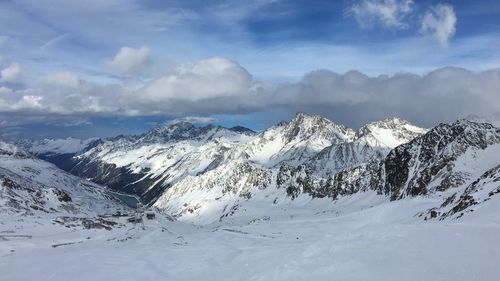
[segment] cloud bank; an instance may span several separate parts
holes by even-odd
[[[255,79],[246,69],[234,61],[219,56],[183,64],[171,72],[143,84],[101,84],[82,79],[75,74],[67,72],[52,73],[41,77],[38,82],[22,89],[12,89],[5,85],[0,87],[0,114],[6,116],[8,112],[19,120],[19,116],[73,116],[78,119],[84,116],[150,116],[154,115],[176,117],[199,116],[203,117],[219,114],[240,114],[256,112],[271,112],[277,109],[290,112],[303,111],[322,114],[334,120],[354,126],[389,116],[399,116],[423,125],[429,125],[444,121],[449,121],[471,114],[485,115],[500,111],[500,69],[475,72],[460,68],[442,68],[423,75],[404,73],[388,76],[371,77],[355,70],[342,74],[326,70],[319,70],[306,74],[301,80],[294,83],[275,84]]]

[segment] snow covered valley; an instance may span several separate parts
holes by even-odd
[[[23,148],[0,141],[0,280],[306,280],[497,280],[500,275],[500,243],[500,129],[489,124],[462,120],[428,129],[418,128],[401,119],[391,118],[369,124],[356,131],[322,118],[299,113],[292,121],[280,123],[260,133],[240,128],[198,127],[188,123],[162,125],[143,135],[84,141],[66,140],[79,145],[65,145],[65,140],[19,143]]]
[[[495,280],[499,275],[500,246],[497,241],[500,234],[499,201],[491,200],[477,212],[470,213],[459,219],[425,221],[414,214],[433,205],[440,200],[429,198],[414,198],[390,202],[384,197],[368,192],[332,202],[324,199],[282,206],[271,213],[262,206],[255,206],[237,214],[229,220],[201,226],[172,220],[158,214],[155,220],[145,220],[144,225],[127,223],[124,218],[113,218],[118,224],[112,230],[96,229],[84,229],[80,226],[66,228],[47,218],[2,216],[0,227],[0,264],[1,280],[127,280],[397,280]],[[14,235],[29,235],[28,239]]]

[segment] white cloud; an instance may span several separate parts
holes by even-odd
[[[246,70],[236,63],[230,60],[220,57],[214,57],[206,59],[184,64],[178,67],[175,72],[152,81],[139,91],[141,99],[160,102],[166,99],[175,100],[200,101],[213,98],[229,98],[241,95],[247,93],[252,85],[253,78]]]
[[[113,69],[119,72],[124,73],[130,73],[134,72],[138,70],[148,63],[150,58],[150,49],[145,46],[138,48],[133,48],[125,46],[121,48],[114,58],[108,61],[108,65]]]
[[[456,31],[456,26],[457,18],[454,11],[452,6],[448,4],[438,4],[440,5],[433,6],[430,10],[426,12],[422,19],[421,24],[420,32],[425,35],[429,35],[433,37],[442,47],[447,47],[449,39],[453,37]]]
[[[413,0],[363,0],[351,6],[348,10],[348,13],[353,16],[362,28],[371,28],[375,24],[380,24],[388,28],[395,29],[403,29],[407,27],[407,25],[404,21],[407,16],[413,11]]]
[[[0,72],[0,77],[2,81],[9,82],[17,82],[21,77],[22,72],[22,68],[20,64],[14,62],[2,70]]]

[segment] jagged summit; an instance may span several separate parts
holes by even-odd
[[[465,117],[464,119],[479,123],[489,123],[497,127],[500,127],[500,112],[496,112],[496,113],[490,115],[484,116],[480,116],[472,114],[471,114]]]
[[[210,124],[203,126],[196,126],[190,122],[182,121],[173,123],[169,122],[158,126],[154,128],[139,139],[139,142],[155,143],[156,142],[169,142],[185,140],[209,140],[214,138],[235,137],[241,134],[249,136],[255,134],[252,130],[240,126],[232,128],[228,128],[221,126],[217,126]]]
[[[348,141],[334,144],[326,148],[306,162],[306,165],[315,172],[325,177],[331,176],[342,170],[360,165],[368,162],[380,160],[388,154],[390,150],[419,136],[425,133],[427,130],[413,125],[406,121],[399,118],[387,118],[382,120],[374,122],[364,126],[358,131],[353,139]]]
[[[342,125],[337,124],[328,119],[322,117],[318,115],[309,115],[303,112],[298,112],[295,116],[287,125],[288,133],[288,137],[293,138],[299,135],[302,137],[309,137],[315,135],[320,135],[326,137],[335,137],[342,140],[348,140],[354,137],[354,131],[351,129]]]
[[[157,126],[144,135],[143,139],[152,141],[164,139],[162,140],[172,140],[170,139],[176,140],[189,138],[194,137],[201,131],[191,123],[183,121],[179,122],[171,123],[167,123]]]
[[[281,122],[258,135],[255,139],[246,144],[241,155],[245,155],[251,161],[267,167],[272,167],[284,162],[293,165],[298,165],[303,163],[323,149],[334,144],[353,140],[355,136],[355,132],[351,129],[333,122],[317,115],[310,115],[300,112],[289,122]]]

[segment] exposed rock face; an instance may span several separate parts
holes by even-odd
[[[383,162],[383,166],[385,177],[383,181],[382,191],[387,194],[393,199],[397,199],[408,196],[424,195],[434,191],[443,191],[463,184],[468,176],[466,171],[460,171],[454,168],[459,157],[465,154],[467,150],[483,150],[491,145],[500,143],[500,129],[484,123],[476,123],[464,120],[460,120],[450,125],[446,124],[440,124],[426,134],[396,148],[390,152]]]
[[[441,214],[440,218],[443,219],[449,217],[458,216],[458,217],[462,216],[464,211],[473,211],[473,206],[483,203],[489,200],[494,196],[500,194],[500,165],[498,165],[493,168],[488,170],[468,186],[461,194],[457,192],[450,196],[439,208]]]

